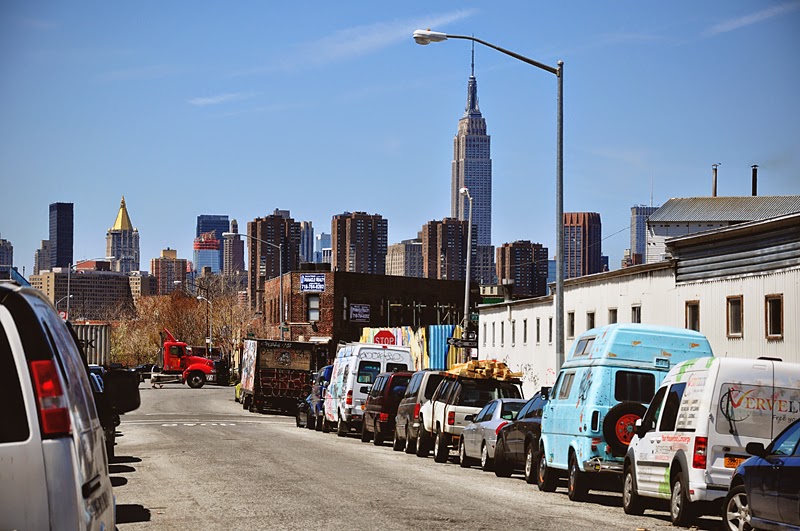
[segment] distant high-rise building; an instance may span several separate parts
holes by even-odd
[[[388,220],[383,219],[379,214],[370,215],[364,212],[346,212],[333,217],[331,238],[332,242],[332,266],[333,270],[373,274],[385,274],[388,232]]]
[[[464,280],[466,276],[466,263],[468,222],[445,217],[442,221],[433,220],[427,223],[422,229],[423,277],[442,280]],[[473,237],[472,242],[474,259],[477,246]],[[476,278],[471,272],[472,281]],[[476,229],[473,225],[473,234]]]
[[[150,266],[150,272],[157,280],[157,286],[156,291],[157,295],[166,295],[177,289],[186,288],[187,270],[187,260],[177,258],[177,251],[169,248],[161,251],[161,257],[151,259]]]
[[[507,243],[497,249],[497,278],[499,283],[509,280],[513,281],[513,296],[518,297],[532,297],[547,295],[548,252],[547,248],[538,243],[523,240]]]
[[[50,240],[41,240],[40,248],[35,251],[34,257],[33,274],[37,275],[46,270],[50,269]]]
[[[138,229],[133,227],[127,209],[124,195],[121,200],[119,210],[113,225],[106,233],[106,255],[111,261],[111,267],[113,271],[127,273],[140,270],[140,249]]]
[[[389,245],[387,250],[386,265],[386,275],[414,277],[423,278],[422,243],[421,238],[405,240],[397,244]]]
[[[196,238],[202,235],[210,232],[214,232],[214,238],[220,242],[218,249],[218,261],[216,267],[212,269],[216,273],[222,271],[224,264],[224,240],[222,234],[230,230],[229,219],[227,215],[212,215],[205,214],[197,216],[196,233]],[[198,271],[203,270],[195,264]]]
[[[312,221],[300,221],[300,243],[299,256],[301,262],[314,262],[314,231]]]
[[[245,271],[244,252],[244,242],[238,234],[238,223],[236,219],[230,221],[230,232],[237,235],[223,238],[223,250],[224,254],[223,269],[223,274],[228,275],[232,275],[236,273]]]
[[[601,272],[603,268],[601,247],[602,235],[601,218],[599,213],[589,212],[573,212],[564,214],[564,244],[565,250],[564,263],[565,267],[564,278],[567,279]]]
[[[13,244],[8,240],[0,238],[0,278],[7,278],[13,265]]]
[[[330,263],[331,235],[327,233],[321,233],[315,236],[314,258],[314,262],[319,263]],[[328,250],[328,257],[325,261],[323,254],[326,249]]]
[[[300,223],[293,220],[287,211],[281,211],[276,209],[272,215],[256,219],[248,223],[247,233],[250,237],[248,243],[249,248],[248,257],[248,292],[251,308],[263,310],[263,286],[265,281],[271,278],[277,277],[281,274],[297,270],[299,266]],[[275,315],[281,315],[277,310]]]
[[[194,239],[193,245],[194,255],[194,267],[196,272],[202,272],[205,267],[209,268],[210,272],[215,274],[220,273],[219,260],[219,253],[221,245],[221,241],[215,235],[214,231],[203,233],[198,237]]]
[[[69,267],[73,262],[73,251],[74,207],[73,203],[63,203],[57,202],[49,205],[49,226],[50,258],[48,268],[59,267]]]
[[[647,227],[647,219],[660,207],[639,205],[631,207],[630,242],[630,261],[632,265],[644,263],[646,251]]]

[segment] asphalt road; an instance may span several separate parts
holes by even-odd
[[[556,493],[544,493],[525,482],[520,473],[505,479],[475,468],[461,469],[453,458],[447,465],[392,450],[388,444],[380,447],[362,443],[355,434],[346,438],[296,427],[294,417],[249,413],[233,400],[234,388],[207,386],[199,390],[171,384],[154,390],[147,382],[140,385],[142,408],[123,416],[116,448],[117,458],[109,465],[116,497],[118,530],[140,529],[502,529],[649,530],[673,528],[665,511],[648,511],[641,518],[624,515],[619,493],[591,493],[588,503],[570,503],[562,486]],[[706,517],[699,521],[699,529],[716,529],[722,521]]]

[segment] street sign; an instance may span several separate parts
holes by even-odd
[[[453,337],[447,339],[448,345],[453,346],[457,348],[478,348],[478,340],[473,340],[458,338],[451,338]]]
[[[475,313],[471,313],[470,316],[470,321],[477,322],[479,321],[479,314]]]
[[[387,330],[381,330],[376,334],[373,341],[377,344],[392,345],[396,344],[395,336],[391,331]]]

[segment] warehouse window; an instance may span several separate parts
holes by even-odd
[[[595,328],[595,312],[591,311],[593,312],[587,312],[586,317],[586,329],[589,330]]]
[[[535,340],[536,344],[540,344],[540,335],[541,337],[540,330],[540,318],[536,318],[536,331],[535,329],[536,338]]]
[[[768,340],[776,340],[783,339],[783,319],[782,304],[783,298],[782,294],[774,294],[765,296],[766,326],[766,335]]]
[[[319,321],[320,317],[320,295],[309,295],[307,299],[308,317],[309,322]]]
[[[575,317],[574,312],[568,312],[567,317],[567,333],[566,331],[567,338],[573,338],[575,334]]]
[[[700,304],[698,300],[691,301],[686,301],[685,310],[685,328],[700,332],[700,312],[699,308]]]
[[[641,323],[641,305],[633,305],[631,308],[631,322],[634,323]]]
[[[609,324],[613,324],[617,323],[617,310],[616,308],[612,308],[608,310],[608,322]]]
[[[527,344],[528,332],[528,325],[527,318],[523,320],[523,344],[525,345]]]
[[[741,295],[727,297],[727,338],[743,338],[743,296]]]

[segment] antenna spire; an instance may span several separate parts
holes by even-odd
[[[474,41],[472,41],[471,44],[472,44],[471,57],[471,76],[475,77],[474,76]]]

